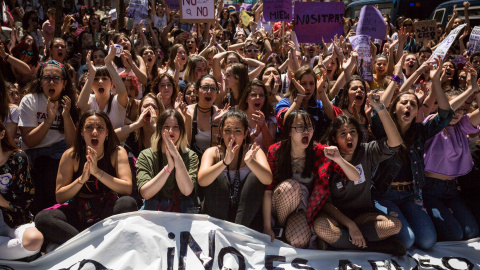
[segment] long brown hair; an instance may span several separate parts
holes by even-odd
[[[313,76],[315,84],[315,89],[317,89],[317,82],[315,73],[311,67],[309,66],[301,66],[295,73],[295,80],[296,80],[300,83],[301,78],[305,75],[311,74]],[[289,98],[291,103],[293,103],[293,100],[297,97],[298,93],[298,91],[292,82],[289,86],[288,91],[285,95],[286,98]],[[310,97],[309,104],[313,102],[316,102],[316,91],[314,91],[312,95],[312,97]]]
[[[399,150],[397,153],[405,162],[407,155],[407,148],[413,144],[417,138],[416,130],[415,125],[416,127],[416,117],[414,117],[408,129],[404,134],[401,132],[400,133],[402,139],[402,143]],[[396,107],[402,96],[406,95],[410,95],[414,96],[417,103],[417,109],[419,109],[419,105],[420,103],[418,97],[413,93],[407,92],[403,92],[396,96],[391,103],[389,110],[390,115],[395,124],[396,128],[400,131],[401,129],[396,112]]]
[[[81,133],[84,127],[87,118],[91,116],[96,116],[104,120],[106,124],[108,135],[104,142],[104,157],[110,157],[115,152],[120,143],[118,138],[111,123],[109,116],[105,112],[98,110],[89,110],[83,113],[78,123],[76,130],[76,134],[74,143],[73,148],[73,155],[75,159],[79,159],[82,156],[86,156],[86,144],[84,139]]]
[[[159,90],[158,90],[161,80],[166,77],[169,80],[173,87],[173,92],[171,98],[171,103],[172,107],[173,107],[178,96],[179,92],[179,87],[177,83],[176,83],[174,79],[170,74],[166,73],[161,73],[163,74],[159,74],[154,80],[152,84],[149,92],[154,92],[152,93],[158,94],[159,92]]]
[[[271,105],[268,99],[268,93],[267,89],[265,85],[262,81],[258,79],[255,79],[249,83],[245,89],[245,90],[242,95],[238,105],[238,109],[243,111],[246,112],[248,108],[247,98],[248,99],[250,93],[252,92],[253,86],[256,86],[262,88],[264,93],[265,97],[264,103],[261,109],[264,115],[266,120],[268,120],[273,114],[273,110]]]
[[[162,102],[160,101],[156,95],[152,93],[149,93],[142,98],[138,107],[137,114],[137,120],[139,116],[140,118],[141,111],[144,101],[148,98],[150,98],[154,100],[156,104],[159,111],[159,115],[163,113],[165,109]],[[135,130],[135,137],[138,143],[139,149],[145,148],[143,146],[142,138],[145,136],[143,128],[142,128]]]
[[[0,73],[0,121],[6,121],[4,120],[8,118],[6,117],[11,117],[10,112],[10,102],[8,90],[5,81],[1,72]]]

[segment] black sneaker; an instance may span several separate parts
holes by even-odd
[[[400,257],[406,255],[406,249],[404,245],[399,240],[394,237],[389,237],[389,238],[379,241],[368,241],[367,243],[367,247],[363,250],[368,251],[377,252],[381,253],[385,253]]]

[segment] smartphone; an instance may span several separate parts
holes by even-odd
[[[273,228],[274,233],[276,238],[281,238],[283,235],[283,230],[285,229],[281,228]]]
[[[357,27],[356,26],[352,26],[352,31],[353,29],[356,33]]]

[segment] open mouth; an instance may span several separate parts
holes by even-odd
[[[50,89],[48,90],[50,95],[54,95],[55,93],[55,89]]]
[[[209,102],[213,99],[210,97],[205,97],[205,99],[208,103]]]
[[[99,140],[95,138],[91,140],[91,142],[92,146],[96,147],[99,143]]]
[[[99,88],[98,91],[101,95],[102,94],[105,92],[105,89],[103,88]]]
[[[414,68],[414,63],[412,63],[407,66],[410,68]]]
[[[348,149],[352,149],[353,147],[353,142],[347,142],[346,146],[347,146]]]
[[[175,136],[174,135],[170,135],[170,137],[172,140]]]
[[[307,136],[303,136],[301,142],[302,140],[302,144],[307,145],[308,145],[309,141],[309,137]]]
[[[186,60],[186,57],[184,57],[180,58],[184,61]]]
[[[255,108],[260,108],[261,107],[261,103],[254,103]]]
[[[356,95],[355,99],[359,101],[363,101],[363,95]]]
[[[406,117],[410,117],[411,113],[408,111],[406,111],[405,114]]]
[[[331,69],[327,69],[327,74],[330,75],[331,75],[331,74],[333,70]]]
[[[153,60],[154,59],[150,58],[149,57],[148,62],[152,62]]]
[[[63,53],[59,52],[61,53],[58,53],[58,56],[61,57],[63,56]]]

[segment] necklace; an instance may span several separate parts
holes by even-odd
[[[211,108],[206,108],[200,107],[198,104],[197,106],[198,110],[203,113],[206,113],[211,111]]]

